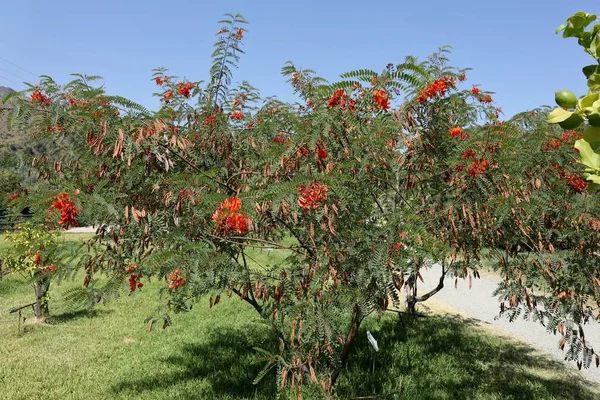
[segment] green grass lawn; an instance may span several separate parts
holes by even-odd
[[[17,336],[17,315],[8,313],[8,308],[31,302],[32,290],[20,276],[10,274],[0,282],[0,399],[272,399],[277,397],[274,374],[268,375],[257,387],[251,383],[264,363],[253,347],[273,349],[273,339],[269,327],[261,322],[252,308],[238,299],[226,298],[210,310],[207,300],[195,306],[191,312],[177,315],[172,326],[165,330],[156,327],[151,333],[144,321],[160,303],[158,292],[161,282],[152,281],[131,296],[125,295],[105,305],[100,305],[94,315],[68,308],[60,294],[67,289],[81,284],[81,278],[52,287],[50,309],[54,317],[51,325],[25,324],[25,334]],[[355,344],[355,350],[341,376],[335,394],[338,399],[366,398],[397,399],[595,399],[600,397],[596,387],[582,381],[576,373],[520,344],[490,333],[459,317],[433,315],[423,318],[404,318],[402,323],[396,315],[366,321]],[[277,263],[283,253],[261,251],[251,255],[261,264]],[[380,352],[375,354],[366,339],[367,328],[379,341]],[[286,393],[281,398],[296,398]],[[31,320],[31,311],[25,313]]]

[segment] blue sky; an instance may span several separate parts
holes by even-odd
[[[64,84],[72,72],[103,76],[108,93],[122,95],[153,109],[160,103],[151,95],[156,88],[151,80],[152,68],[168,67],[171,74],[195,80],[206,79],[218,21],[227,12],[243,14],[250,23],[244,40],[246,52],[234,77],[236,81],[246,80],[260,89],[263,96],[276,95],[284,100],[293,100],[292,91],[279,72],[287,59],[301,67],[315,69],[320,76],[333,81],[343,72],[361,68],[380,70],[389,62],[402,62],[407,54],[423,58],[443,45],[452,45],[451,65],[471,68],[468,84],[480,84],[483,89],[497,92],[494,98],[508,118],[517,112],[553,102],[554,90],[569,89],[580,95],[585,94],[585,81],[580,68],[594,61],[571,39],[563,39],[553,30],[576,11],[600,13],[600,7],[594,8],[591,1],[524,0],[472,1],[302,1],[232,1],[76,0],[21,0],[2,2],[3,39],[0,43],[0,85],[21,89],[23,80],[36,82],[35,74],[45,74]]]

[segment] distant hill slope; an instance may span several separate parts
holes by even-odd
[[[6,150],[18,152],[23,152],[33,154],[40,151],[39,145],[32,146],[26,134],[9,130],[7,125],[8,111],[4,110],[0,110],[0,151]],[[5,108],[2,99],[7,95],[16,92],[12,89],[4,86],[0,86],[0,109]]]

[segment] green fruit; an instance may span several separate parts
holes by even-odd
[[[581,125],[581,124],[584,120],[580,115],[576,114],[572,114],[570,117],[565,120],[561,122],[559,122],[559,126],[564,129],[566,130],[570,130],[575,129]]]
[[[593,126],[594,127],[600,127],[600,113],[596,112],[589,115],[588,118],[589,125]]]
[[[555,98],[556,104],[561,107],[568,108],[575,108],[577,104],[577,99],[576,95],[572,92],[568,90],[563,90],[555,92]]]

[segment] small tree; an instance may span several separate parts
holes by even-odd
[[[26,224],[20,224],[17,233],[7,232],[4,239],[14,246],[5,259],[5,268],[11,271],[19,273],[32,279],[35,293],[35,299],[34,310],[36,319],[42,323],[49,316],[48,297],[51,278],[55,275],[57,266],[54,261],[57,257],[58,246],[57,242],[58,232],[49,230],[41,226]]]

